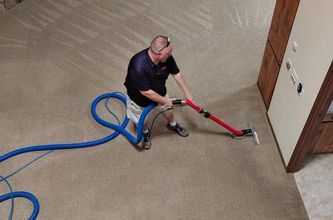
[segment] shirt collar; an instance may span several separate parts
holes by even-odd
[[[150,57],[148,53],[149,48],[147,48],[145,52],[147,61],[150,67],[152,68],[156,68],[158,66],[154,64]]]

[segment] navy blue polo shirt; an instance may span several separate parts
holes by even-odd
[[[166,81],[170,73],[171,74],[176,74],[180,71],[173,57],[171,55],[164,64],[160,62],[156,65],[153,63],[148,54],[148,47],[142,51],[134,55],[131,59],[129,63],[128,70],[124,85],[125,85],[127,89],[127,93],[131,100],[132,100],[141,107],[145,107],[150,104],[155,102],[140,94],[140,91],[147,91],[151,89],[160,95],[165,96],[167,91],[166,86]]]

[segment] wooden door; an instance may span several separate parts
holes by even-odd
[[[273,50],[271,46],[268,41],[267,41],[265,50],[257,83],[261,93],[266,109],[269,107],[273,93],[277,79],[280,67],[278,63]]]
[[[333,151],[333,114],[326,114],[317,131],[317,135],[315,139],[314,140],[312,153],[332,153]]]

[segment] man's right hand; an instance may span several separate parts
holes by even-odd
[[[173,107],[172,100],[172,99],[160,96],[159,94],[154,91],[150,89],[146,91],[140,91],[141,94],[155,102],[156,102],[167,107],[167,108],[171,108]]]
[[[161,103],[168,108],[172,108],[173,106],[172,99],[169,98],[165,98],[165,102]]]

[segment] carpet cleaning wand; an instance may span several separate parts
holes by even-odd
[[[236,138],[239,137],[244,137],[249,136],[253,137],[255,144],[259,145],[259,141],[257,133],[253,127],[245,128],[247,129],[239,130],[235,129],[218,118],[214,115],[210,113],[204,109],[199,106],[198,106],[191,101],[187,99],[185,100],[175,99],[177,100],[173,100],[173,105],[177,106],[182,105],[186,105],[191,107],[197,111],[198,113],[202,114],[205,118],[209,118],[226,129],[232,133],[232,137]]]

